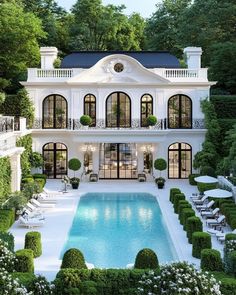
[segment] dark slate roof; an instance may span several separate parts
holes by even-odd
[[[61,68],[89,68],[96,64],[99,60],[109,55],[116,54],[122,54],[127,55],[135,59],[141,63],[144,67],[149,68],[180,68],[180,65],[178,59],[167,51],[76,51],[78,52],[73,52],[62,59]]]

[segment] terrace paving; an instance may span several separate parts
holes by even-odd
[[[157,197],[165,221],[180,261],[187,261],[193,263],[199,268],[200,260],[192,257],[191,253],[192,249],[192,245],[188,244],[185,232],[179,222],[178,215],[174,213],[172,205],[169,200],[169,190],[173,187],[179,187],[188,199],[192,194],[197,192],[196,186],[190,186],[187,180],[167,180],[164,189],[158,189],[153,181],[141,182],[127,180],[121,181],[100,180],[96,183],[81,182],[78,190],[69,189],[67,193],[58,196],[58,201],[54,209],[47,210],[44,214],[46,218],[45,225],[39,228],[29,229],[19,226],[18,222],[15,222],[10,231],[15,236],[15,250],[24,248],[24,239],[26,232],[34,230],[41,232],[43,248],[43,253],[41,257],[35,259],[35,273],[44,275],[50,280],[54,279],[60,267],[61,261],[59,258],[63,246],[67,239],[67,235],[71,226],[77,206],[79,200],[82,195],[89,192],[147,192]],[[48,180],[46,186],[49,190],[56,191],[63,189],[63,185],[60,180]],[[212,247],[221,251],[223,250],[223,245],[216,240],[216,237],[212,237]],[[204,231],[206,229],[204,221]],[[87,262],[92,264],[92,261]]]

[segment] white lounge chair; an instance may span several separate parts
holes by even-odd
[[[192,200],[195,205],[203,205],[206,200],[207,200],[208,196],[205,195],[200,199],[193,200],[195,199]]]
[[[40,203],[38,200],[32,199],[30,200],[33,205],[37,208],[47,209],[54,208],[55,206],[55,204],[49,203]]]
[[[64,192],[58,191],[53,191],[46,189],[48,188],[43,188],[43,193],[44,193],[49,197],[56,197],[64,194],[62,193]]]
[[[41,209],[33,205],[32,203],[28,202],[25,206],[28,210],[35,213],[42,214],[43,213]]]
[[[43,216],[41,212],[33,211],[31,211],[26,208],[24,208],[22,213],[21,216],[23,217],[30,218],[34,218],[45,219],[44,214]]]
[[[52,197],[48,197],[48,195],[47,194],[39,193],[41,194],[33,195],[33,198],[37,200],[41,203],[57,203],[57,199],[56,199]]]
[[[214,205],[215,201],[213,200],[210,201],[210,202],[204,205],[197,205],[196,208],[199,212],[200,211],[208,210]]]
[[[222,233],[223,232],[216,233],[216,235],[217,239],[221,242],[224,242],[225,240],[226,233],[227,234],[231,233],[236,234],[236,230],[235,228],[232,232]]]
[[[201,211],[201,215],[202,217],[211,218],[215,218],[217,214],[218,214],[220,210],[219,208],[215,208],[214,210]]]
[[[216,219],[208,219],[206,220],[206,224],[209,226],[215,226],[213,227],[220,226],[224,225],[225,221],[225,217],[226,216],[222,215],[220,216]]]
[[[45,221],[46,220],[42,220],[37,218],[32,218],[26,219],[28,218],[22,218],[24,217],[20,216],[18,221],[19,223],[19,225],[24,226],[30,228],[36,227],[40,227],[40,226],[44,225]]]

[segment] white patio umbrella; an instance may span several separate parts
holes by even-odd
[[[199,176],[194,178],[194,179],[196,182],[207,183],[217,183],[218,181],[218,179],[207,175],[203,175],[205,176]]]
[[[218,189],[211,189],[213,190],[208,190],[204,192],[205,195],[209,197],[220,198],[227,198],[232,197],[232,192],[226,191],[228,190]]]

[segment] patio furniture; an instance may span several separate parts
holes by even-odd
[[[201,199],[193,200],[195,199],[192,200],[195,205],[203,205],[205,201],[207,201],[208,196],[204,195]]]
[[[35,205],[35,207],[46,209],[53,208],[55,207],[55,204],[49,203],[41,203],[38,201],[34,199],[32,199],[30,200],[33,205]]]
[[[61,191],[51,191],[48,189],[44,187],[43,189],[43,193],[47,195],[47,197],[57,197],[59,195],[63,195],[63,192]]]
[[[33,195],[33,198],[37,200],[42,203],[55,203],[53,204],[57,203],[57,199],[50,197],[49,198],[46,194],[40,193],[41,194]]]
[[[225,240],[226,233],[227,234],[231,233],[236,234],[236,230],[235,228],[232,232],[222,233],[223,232],[216,233],[216,235],[217,239],[221,242],[224,242]]]
[[[217,214],[219,214],[220,209],[218,208],[213,209],[215,210],[201,211],[201,215],[202,217],[211,218],[215,218]]]
[[[202,176],[199,176],[194,178],[194,179],[196,182],[205,183],[217,183],[218,181],[218,179],[217,178],[206,175]]]
[[[139,182],[146,182],[146,177],[145,173],[138,173],[138,174],[137,178]]]
[[[32,212],[36,213],[40,214],[38,213],[42,214],[42,213],[41,209],[38,208],[31,203],[29,201],[25,206],[26,208]]]
[[[25,208],[24,208],[22,213],[21,214],[22,217],[30,218],[34,218],[45,219],[45,217],[41,214],[43,213],[31,211]]]
[[[89,181],[92,182],[97,182],[98,180],[98,174],[96,173],[91,173],[89,177]]]
[[[18,221],[19,223],[19,225],[24,226],[28,228],[39,227],[44,225],[45,221],[46,220],[42,220],[37,218],[32,218],[26,219],[28,218],[22,218],[24,217],[20,216]]]
[[[210,201],[210,202],[205,205],[197,205],[196,208],[199,212],[200,211],[208,210],[214,205],[215,201],[213,200]]]
[[[208,219],[207,218],[206,223],[208,226],[212,226],[216,228],[218,226],[223,226],[225,223],[225,217],[226,216],[222,215],[220,216],[216,219]]]

